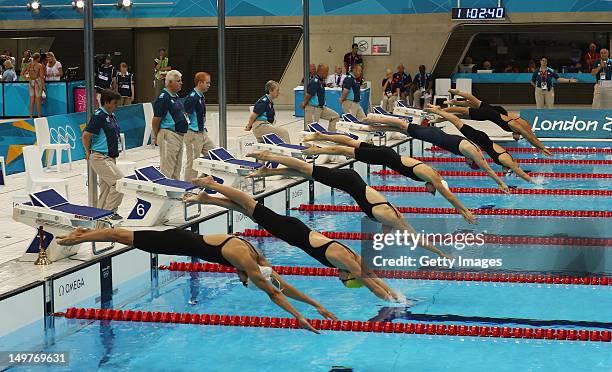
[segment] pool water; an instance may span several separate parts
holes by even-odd
[[[72,350],[69,370],[238,371],[328,371],[334,366],[349,366],[358,371],[610,371],[612,367],[612,344],[600,342],[559,341],[323,331],[319,336],[303,330],[295,330],[108,321],[91,321],[55,318],[53,330],[44,340],[28,340],[11,346],[49,351]],[[287,281],[325,306],[342,320],[371,320],[416,323],[482,325],[505,327],[546,327],[572,329],[612,330],[612,286],[499,283],[388,279],[388,284],[416,303],[411,307],[382,301],[364,289],[348,290],[334,277],[285,276]],[[179,312],[282,317],[289,316],[260,292],[244,289],[236,275],[217,273],[185,273],[160,270],[152,283],[147,273],[120,288],[121,302],[105,304],[111,308],[167,312]],[[505,266],[494,270],[521,272],[596,272],[610,275],[610,247],[585,247],[513,244],[487,244],[477,249],[465,249],[459,253],[467,257],[502,257]],[[450,232],[466,229],[509,235],[551,236],[562,231],[570,236],[611,237],[606,219],[573,221],[563,218],[507,218],[481,217],[479,226],[470,226],[457,216],[429,216],[407,215],[409,221],[419,228]],[[469,209],[491,204],[498,208],[585,210],[612,210],[612,201],[610,197],[533,195],[456,194]],[[363,217],[361,213],[306,212],[290,211],[294,215],[320,231],[360,231]],[[248,238],[274,265],[321,266],[318,262],[275,238]],[[451,207],[446,200],[423,193],[384,193],[395,206],[426,207]],[[583,189],[610,189],[605,180],[577,179],[550,179],[542,188]],[[610,173],[611,166],[543,166],[529,164],[531,170],[588,173]],[[493,182],[485,178],[453,178],[446,178],[451,187],[496,187]],[[401,177],[371,175],[369,185],[418,185]],[[346,194],[336,192],[316,199],[317,204],[356,204]],[[308,318],[320,318],[316,310],[306,304],[291,301]],[[463,164],[434,163],[437,169],[470,170]],[[343,241],[357,252],[361,251],[361,241]],[[536,187],[515,179],[507,182],[522,188]],[[587,154],[589,159],[610,159],[607,154]],[[610,147],[606,144],[589,143],[587,147]],[[575,146],[580,144],[563,142],[558,146]],[[514,157],[529,157],[533,154],[518,154]],[[12,340],[9,334],[0,343]]]

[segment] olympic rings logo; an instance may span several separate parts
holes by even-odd
[[[71,149],[75,149],[76,145],[76,135],[72,127],[68,125],[64,127],[52,128],[50,130],[50,135],[51,141],[60,144],[69,144]]]

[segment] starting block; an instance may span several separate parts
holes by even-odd
[[[201,216],[201,205],[197,203],[198,209],[198,213],[193,215],[188,215],[188,207],[194,204],[182,202],[182,196],[186,193],[198,187],[188,182],[166,178],[158,169],[152,166],[142,168],[136,169],[134,175],[125,177],[118,181],[116,186],[118,191],[128,195],[133,195],[137,198],[136,202],[129,215],[124,221],[125,226],[153,226],[160,225],[167,221],[169,212],[180,204],[183,204],[184,216],[185,222]]]
[[[269,152],[281,155],[298,158],[299,159],[316,159],[317,156],[306,156],[301,152],[308,147],[303,146],[285,143],[282,139],[273,133],[269,134],[263,136],[264,143],[254,143],[253,148],[258,151],[269,151]]]
[[[385,132],[371,132],[362,130],[366,126],[371,123],[361,122],[358,118],[351,114],[342,114],[342,120],[337,123],[337,127],[338,127],[346,131],[359,137],[359,141],[368,142],[372,141],[373,137],[378,139],[379,145],[386,144],[387,137]]]
[[[431,121],[435,119],[437,115],[429,114],[423,110],[415,108],[409,106],[403,101],[397,101],[393,111],[393,116],[403,118],[412,118],[412,120],[415,124],[424,125],[423,120]],[[379,109],[382,110],[382,108]]]
[[[200,173],[210,175],[235,188],[246,191],[250,188],[253,194],[257,194],[265,190],[265,177],[257,177],[248,179],[246,176],[252,172],[264,166],[264,164],[260,163],[236,158],[224,148],[220,147],[208,151],[210,158],[201,157],[195,160],[192,168]],[[258,182],[262,184],[261,190],[256,187]]]
[[[45,190],[29,194],[30,201],[22,204],[16,204],[13,208],[13,219],[34,228],[43,227],[44,232],[43,245],[46,249],[47,255],[51,261],[56,261],[76,254],[82,244],[71,246],[62,246],[58,245],[55,238],[60,235],[69,235],[75,228],[80,227],[92,229],[100,226],[113,227],[112,221],[106,217],[113,215],[112,211],[69,203],[61,194],[54,189],[50,188]],[[40,240],[37,232],[29,245],[25,253],[20,260],[33,262],[37,259],[40,248]],[[100,250],[96,250],[95,243],[92,243],[92,253],[96,255],[113,248],[113,244]]]

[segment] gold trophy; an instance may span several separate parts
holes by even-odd
[[[43,226],[39,226],[38,231],[40,247],[39,250],[39,255],[37,259],[34,264],[44,266],[52,264],[52,261],[48,258],[46,254],[46,250],[44,246],[44,233]]]

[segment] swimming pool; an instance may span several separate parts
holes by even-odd
[[[53,317],[41,336],[39,324],[30,325],[0,339],[0,343],[13,350],[70,351],[70,370],[195,370],[234,371],[328,371],[334,366],[348,366],[357,371],[520,370],[609,371],[612,365],[612,344],[607,342],[479,337],[453,335],[403,334],[339,331],[328,331],[315,335],[302,330],[201,325],[70,319]],[[412,307],[383,302],[365,290],[347,290],[333,277],[290,275],[285,278],[302,291],[319,301],[342,320],[498,327],[545,328],[573,330],[612,331],[612,286],[533,283],[505,283],[481,281],[387,279],[388,283],[416,302]],[[608,245],[560,244],[545,243],[548,237],[611,238],[608,218],[580,219],[561,217],[507,216],[479,216],[480,225],[471,226],[455,215],[405,214],[415,228],[433,232],[485,231],[492,236],[512,237],[526,236],[539,238],[538,244],[523,244],[519,238],[506,238],[506,244],[487,242],[483,246],[463,249],[460,254],[467,257],[498,257],[503,259],[504,267],[480,271],[518,274],[611,275],[612,259]],[[203,314],[219,314],[273,317],[287,317],[261,293],[244,289],[234,274],[151,270],[127,280],[116,288],[109,303],[95,296],[82,299],[75,307]],[[541,209],[611,211],[611,197],[542,195],[505,195],[482,193],[465,193],[456,195],[469,208],[488,206],[492,208]],[[294,210],[290,213],[320,231],[361,232],[362,213],[328,212],[306,212]],[[274,238],[249,238],[275,265],[321,267],[318,262]],[[445,199],[418,192],[384,192],[390,202],[403,207],[450,207]],[[542,188],[609,190],[609,181],[598,179],[550,178]],[[556,165],[546,169],[534,163],[532,170],[553,172],[610,173],[610,166],[592,167]],[[485,177],[446,177],[451,187],[494,188],[495,184]],[[317,196],[316,204],[354,205],[354,201],[341,192]],[[369,185],[417,185],[402,177],[370,175]],[[294,301],[294,305],[308,318],[319,318],[315,309]],[[437,169],[470,170],[461,163],[439,163]],[[521,188],[537,188],[512,177],[508,182]],[[342,241],[359,252],[362,248],[359,239]],[[610,154],[586,154],[591,159],[609,159]],[[183,258],[167,257],[163,261],[190,261]],[[588,147],[607,147],[606,144],[589,143]],[[530,154],[517,153],[515,157],[534,157]],[[563,141],[562,146],[578,145]]]

